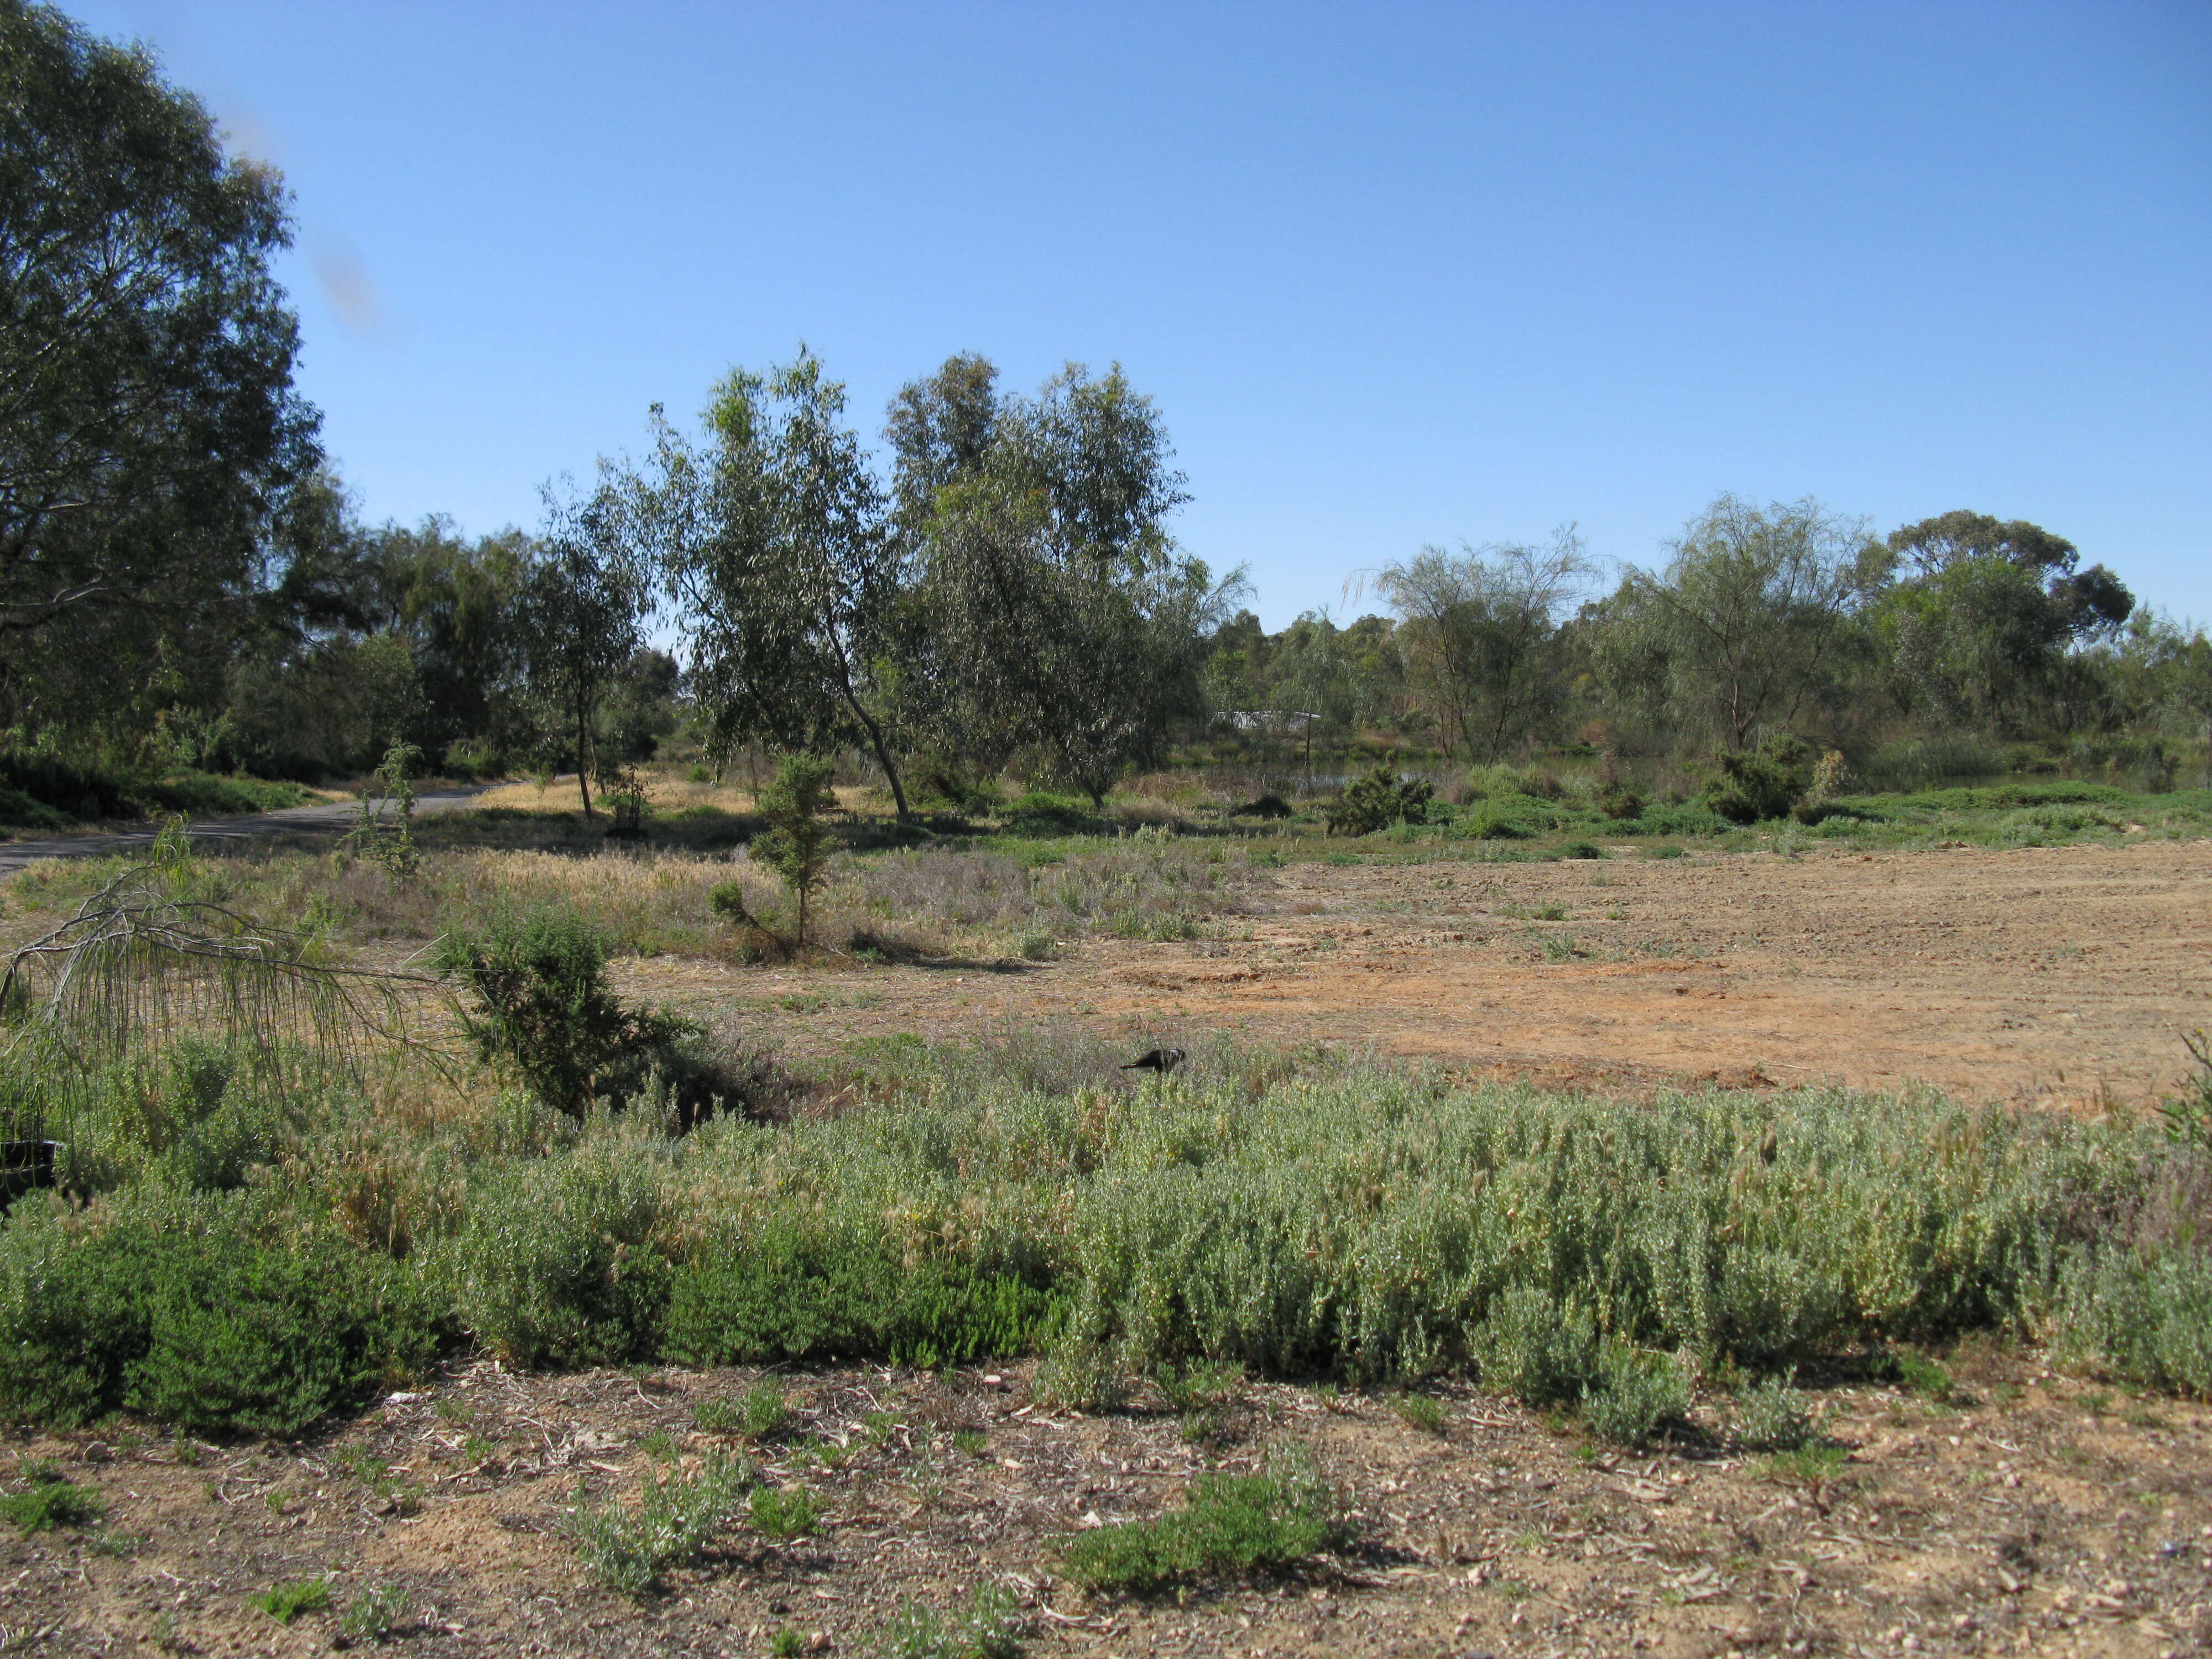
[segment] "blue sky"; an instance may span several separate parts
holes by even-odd
[[[2212,621],[2212,5],[2127,3],[1405,6],[283,3],[70,0],[68,10],[100,33],[146,40],[250,150],[281,165],[296,196],[300,245],[284,266],[306,331],[301,380],[362,512],[374,520],[447,513],[472,532],[536,520],[540,483],[641,443],[652,402],[688,419],[728,365],[781,361],[804,338],[851,387],[855,416],[872,434],[893,390],[956,350],[981,350],[1025,388],[1067,360],[1121,364],[1162,405],[1194,493],[1178,534],[1218,569],[1244,563],[1271,627],[1314,606],[1347,615],[1346,577],[1434,544],[1539,538],[1575,520],[1597,556],[1643,563],[1715,492],[1821,501],[1883,528],[1958,506],[2035,520],[2075,541],[2162,608]]]

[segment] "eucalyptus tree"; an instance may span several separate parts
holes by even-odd
[[[898,673],[894,653],[903,559],[887,517],[887,500],[857,436],[844,422],[845,390],[803,345],[793,362],[763,374],[736,369],[716,386],[707,416],[708,445],[698,450],[658,415],[655,464],[633,487],[654,538],[665,583],[690,647],[690,685],[720,754],[747,740],[817,751],[851,738],[864,744],[881,767],[902,817],[909,812],[890,702]]]
[[[227,156],[210,114],[196,98],[165,83],[149,53],[100,41],[52,8],[7,0],[0,5],[0,659],[18,715],[76,721],[128,696],[132,674],[186,636],[233,625],[289,494],[314,471],[316,416],[291,385],[298,328],[269,264],[289,240],[283,187],[271,169]]]
[[[530,548],[518,606],[530,688],[556,726],[572,734],[580,792],[586,821],[593,815],[590,787],[598,712],[642,647],[652,599],[647,550],[634,514],[632,498],[609,468],[588,495],[547,487],[545,527]]]
[[[1462,745],[1474,757],[1491,761],[1529,734],[1564,693],[1563,678],[1555,672],[1560,613],[1592,569],[1573,526],[1559,528],[1546,549],[1516,544],[1462,549],[1456,556],[1430,546],[1412,560],[1384,567],[1377,584],[1402,621],[1397,638],[1414,694],[1436,721],[1446,755]]]
[[[1725,749],[1746,750],[1763,727],[1784,728],[1833,690],[1850,648],[1853,628],[1887,578],[1893,557],[1857,521],[1829,514],[1811,500],[1760,507],[1724,493],[1688,525],[1661,572],[1632,569],[1592,617],[1592,658],[1600,677],[1616,696],[1676,719],[1709,725]]]
[[[1165,520],[1188,497],[1156,404],[1131,387],[1118,365],[1102,376],[1070,364],[1033,399],[1000,396],[985,409],[989,379],[979,360],[963,359],[903,393],[892,408],[902,501],[929,503],[915,532],[916,702],[937,738],[995,766],[1019,748],[1038,750],[1050,771],[1100,801],[1123,766],[1156,755],[1176,723],[1202,713],[1205,644],[1243,590],[1241,572],[1216,585],[1205,565],[1176,548]],[[988,437],[964,452],[899,442],[902,410],[958,406],[968,431]],[[947,384],[967,395],[960,405],[941,395]]]
[[[1893,681],[1902,700],[1942,717],[1996,730],[2023,728],[2063,698],[2069,653],[2083,645],[2112,637],[2132,613],[2133,596],[2101,563],[2081,568],[2075,544],[2032,523],[1959,510],[1903,526],[1890,535],[1887,544],[1901,565],[1902,577],[1882,606],[1880,622],[1891,653]]]

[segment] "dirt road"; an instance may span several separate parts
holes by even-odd
[[[1328,1041],[1438,1061],[1455,1070],[1626,1085],[1710,1079],[1733,1085],[1840,1083],[1885,1090],[1922,1082],[1976,1098],[2049,1100],[2084,1107],[2155,1099],[2187,1070],[2179,1033],[2212,1020],[2212,842],[2158,842],[2128,846],[1780,856],[1753,854],[1534,864],[1303,864],[1273,873],[1218,937],[1177,944],[1089,940],[1060,962],[1031,967],[768,970],[671,960],[630,964],[626,975],[639,990],[709,1012],[739,1011],[775,1045],[799,1051],[901,1030],[954,1036],[1001,1019],[1068,1018],[1119,1036],[1198,1040],[1224,1030],[1250,1041]]]
[[[188,828],[195,840],[236,841],[296,835],[341,834],[353,827],[357,818],[358,803],[340,800],[262,813],[192,822]],[[156,829],[119,831],[95,831],[40,840],[0,842],[0,875],[9,874],[38,860],[106,856],[150,845],[158,832]],[[416,811],[425,814],[470,805],[483,790],[473,787],[425,792],[417,797]]]

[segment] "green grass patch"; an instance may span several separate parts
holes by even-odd
[[[1192,1480],[1182,1506],[1150,1522],[1127,1522],[1074,1535],[1060,1544],[1061,1560],[1067,1578],[1087,1590],[1144,1595],[1172,1585],[1279,1573],[1342,1541],[1346,1534],[1334,1497],[1303,1458],[1284,1456],[1266,1474],[1249,1475],[1207,1473]]]
[[[283,1625],[289,1626],[302,1613],[320,1611],[328,1606],[331,1598],[326,1577],[319,1577],[283,1583],[248,1598],[249,1603]]]
[[[104,1503],[95,1490],[70,1483],[48,1467],[32,1471],[28,1486],[23,1491],[0,1495],[0,1519],[15,1526],[23,1535],[63,1528],[85,1528],[96,1524],[104,1514]]]

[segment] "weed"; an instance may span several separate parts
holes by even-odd
[[[1060,954],[1059,943],[1050,933],[1032,929],[1024,933],[1019,939],[1018,947],[1022,957],[1030,961],[1046,962],[1056,959]]]
[[[1911,1348],[1901,1348],[1893,1354],[1893,1362],[1898,1379],[1908,1391],[1939,1405],[1951,1402],[1955,1385],[1949,1371],[1932,1358]]]
[[[794,1659],[805,1650],[805,1641],[795,1630],[787,1626],[776,1631],[769,1638],[769,1651],[774,1659]]]
[[[1393,1413],[1409,1426],[1425,1433],[1440,1436],[1445,1432],[1445,1414],[1442,1404],[1432,1396],[1420,1394],[1401,1393],[1391,1396],[1388,1403]]]
[[[663,1462],[672,1461],[677,1455],[676,1444],[671,1434],[665,1429],[655,1429],[641,1438],[637,1443],[638,1451],[647,1457]]]
[[[766,1535],[781,1541],[809,1536],[819,1529],[824,1507],[805,1486],[796,1485],[781,1490],[761,1486],[751,1492],[749,1504],[753,1524]]]
[[[1668,843],[1656,843],[1645,848],[1644,856],[1653,859],[1677,859],[1686,856],[1686,849],[1679,844]]]
[[[74,1485],[51,1467],[33,1465],[25,1472],[30,1483],[24,1492],[0,1495],[0,1518],[16,1526],[23,1535],[64,1528],[84,1528],[94,1525],[104,1513],[104,1504],[95,1490]]]
[[[1087,1590],[1147,1594],[1173,1583],[1279,1572],[1342,1540],[1344,1533],[1335,1498],[1302,1455],[1285,1454],[1264,1474],[1201,1474],[1191,1481],[1183,1506],[1153,1521],[1110,1526],[1064,1540],[1060,1553],[1068,1578]]]
[[[1115,1409],[1126,1402],[1129,1393],[1127,1372],[1110,1348],[1097,1342],[1071,1341],[1060,1345],[1038,1365],[1031,1389],[1036,1399],[1048,1406],[1096,1413]]]
[[[368,1587],[350,1599],[339,1618],[339,1633],[349,1641],[371,1640],[383,1642],[402,1629],[408,1613],[409,1599],[406,1590],[397,1584],[384,1584]]]
[[[712,1433],[735,1433],[740,1431],[744,1420],[744,1414],[738,1404],[727,1399],[716,1397],[699,1401],[693,1408],[694,1423],[700,1430]]]
[[[737,1401],[738,1431],[745,1437],[757,1441],[766,1439],[783,1431],[790,1421],[790,1411],[781,1387],[772,1379],[762,1378]]]
[[[1849,1460],[1849,1448],[1831,1443],[1817,1443],[1776,1453],[1761,1459],[1759,1468],[1767,1476],[1784,1483],[1818,1489],[1834,1480],[1843,1471]]]
[[[301,1613],[319,1611],[329,1606],[331,1596],[326,1576],[288,1582],[248,1598],[250,1604],[276,1620],[280,1625],[289,1626]]]
[[[951,1437],[954,1448],[964,1455],[979,1459],[987,1455],[988,1442],[987,1436],[981,1431],[972,1430],[957,1430]]]
[[[1243,1367],[1221,1362],[1201,1361],[1155,1367],[1152,1379],[1160,1389],[1170,1409],[1179,1413],[1219,1404],[1232,1397],[1244,1379]]]
[[[1690,1383],[1680,1363],[1671,1356],[1645,1353],[1613,1340],[1607,1344],[1600,1361],[1598,1385],[1584,1404],[1584,1416],[1592,1431],[1601,1439],[1620,1445],[1637,1446],[1648,1443],[1662,1425],[1681,1421],[1690,1405]]]
[[[1022,1622],[1012,1598],[998,1585],[980,1584],[963,1605],[957,1604],[948,1616],[915,1599],[902,1597],[893,1615],[881,1652],[884,1659],[1015,1659],[1020,1651]]]
[[[587,1568],[607,1587],[629,1595],[641,1595],[664,1568],[692,1561],[732,1510],[750,1478],[750,1470],[718,1452],[711,1455],[696,1474],[687,1478],[673,1471],[659,1478],[648,1474],[641,1479],[639,1502],[634,1509],[612,1502],[579,1508],[569,1533]]]
[[[1795,1370],[1767,1378],[1742,1390],[1736,1401],[1735,1434],[1738,1443],[1747,1449],[1761,1452],[1796,1452],[1812,1445],[1818,1437],[1805,1396],[1794,1387]]]

